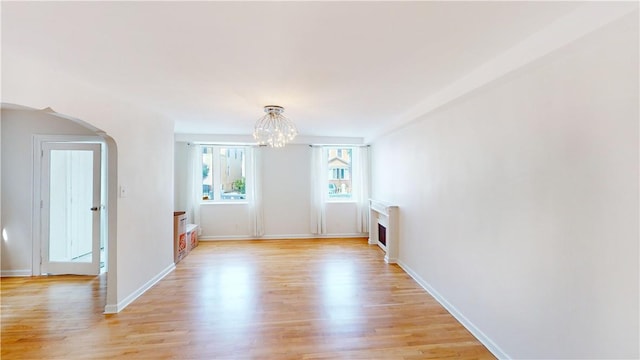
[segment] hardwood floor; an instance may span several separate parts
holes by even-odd
[[[1,359],[7,359],[337,359],[437,359],[450,358],[473,359],[494,359],[492,355],[442,307],[397,266],[384,264],[382,251],[360,239],[336,239],[332,240],[286,240],[203,242],[164,279],[117,315],[104,315],[105,277],[72,277],[1,278]]]

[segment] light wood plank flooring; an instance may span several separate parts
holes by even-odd
[[[442,307],[397,266],[384,264],[382,250],[361,239],[312,240],[283,240],[204,242],[177,266],[176,270],[117,315],[103,315],[105,280],[104,276],[92,278],[70,276],[25,278],[3,278],[1,282],[1,359],[345,359],[441,359],[445,358],[494,359],[492,355]]]

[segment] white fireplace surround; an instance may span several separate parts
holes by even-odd
[[[370,206],[369,244],[376,244],[385,251],[385,262],[390,263],[397,263],[398,259],[399,249],[398,215],[399,211],[398,206],[382,201],[371,199],[369,201]],[[378,233],[378,223],[386,228],[386,246],[379,242]]]

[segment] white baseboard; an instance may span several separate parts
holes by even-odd
[[[450,303],[407,265],[400,260],[396,263],[421,286],[470,332],[495,356],[499,359],[512,359],[485,334],[469,320],[454,306]]]
[[[106,304],[104,312],[106,314],[113,314],[117,313],[121,311],[161,280],[170,273],[177,267],[173,263],[167,267],[138,289],[121,301],[116,304]]]
[[[205,236],[199,237],[198,241],[213,241],[236,240],[269,240],[292,239],[306,239],[329,238],[357,238],[368,237],[368,233],[357,233],[355,234],[324,234],[320,235],[316,234],[298,234],[276,235],[264,235],[260,237],[253,237],[246,235],[215,236]]]
[[[199,242],[204,241],[216,241],[235,240],[255,240],[260,238],[249,237],[251,236],[245,235],[230,235],[228,236],[198,236],[198,240]]]
[[[31,269],[25,269],[21,270],[1,270],[0,273],[0,277],[28,277],[32,276],[32,272]]]
[[[368,240],[369,234],[370,233],[352,233],[350,234],[331,234],[315,235],[312,237],[317,238],[367,238]]]

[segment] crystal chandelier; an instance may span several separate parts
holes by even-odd
[[[284,108],[276,105],[269,105],[264,107],[265,115],[257,121],[254,128],[253,137],[257,140],[260,145],[267,145],[271,147],[284,147],[285,144],[293,140],[298,133],[296,128],[292,121],[291,121],[282,115]]]

